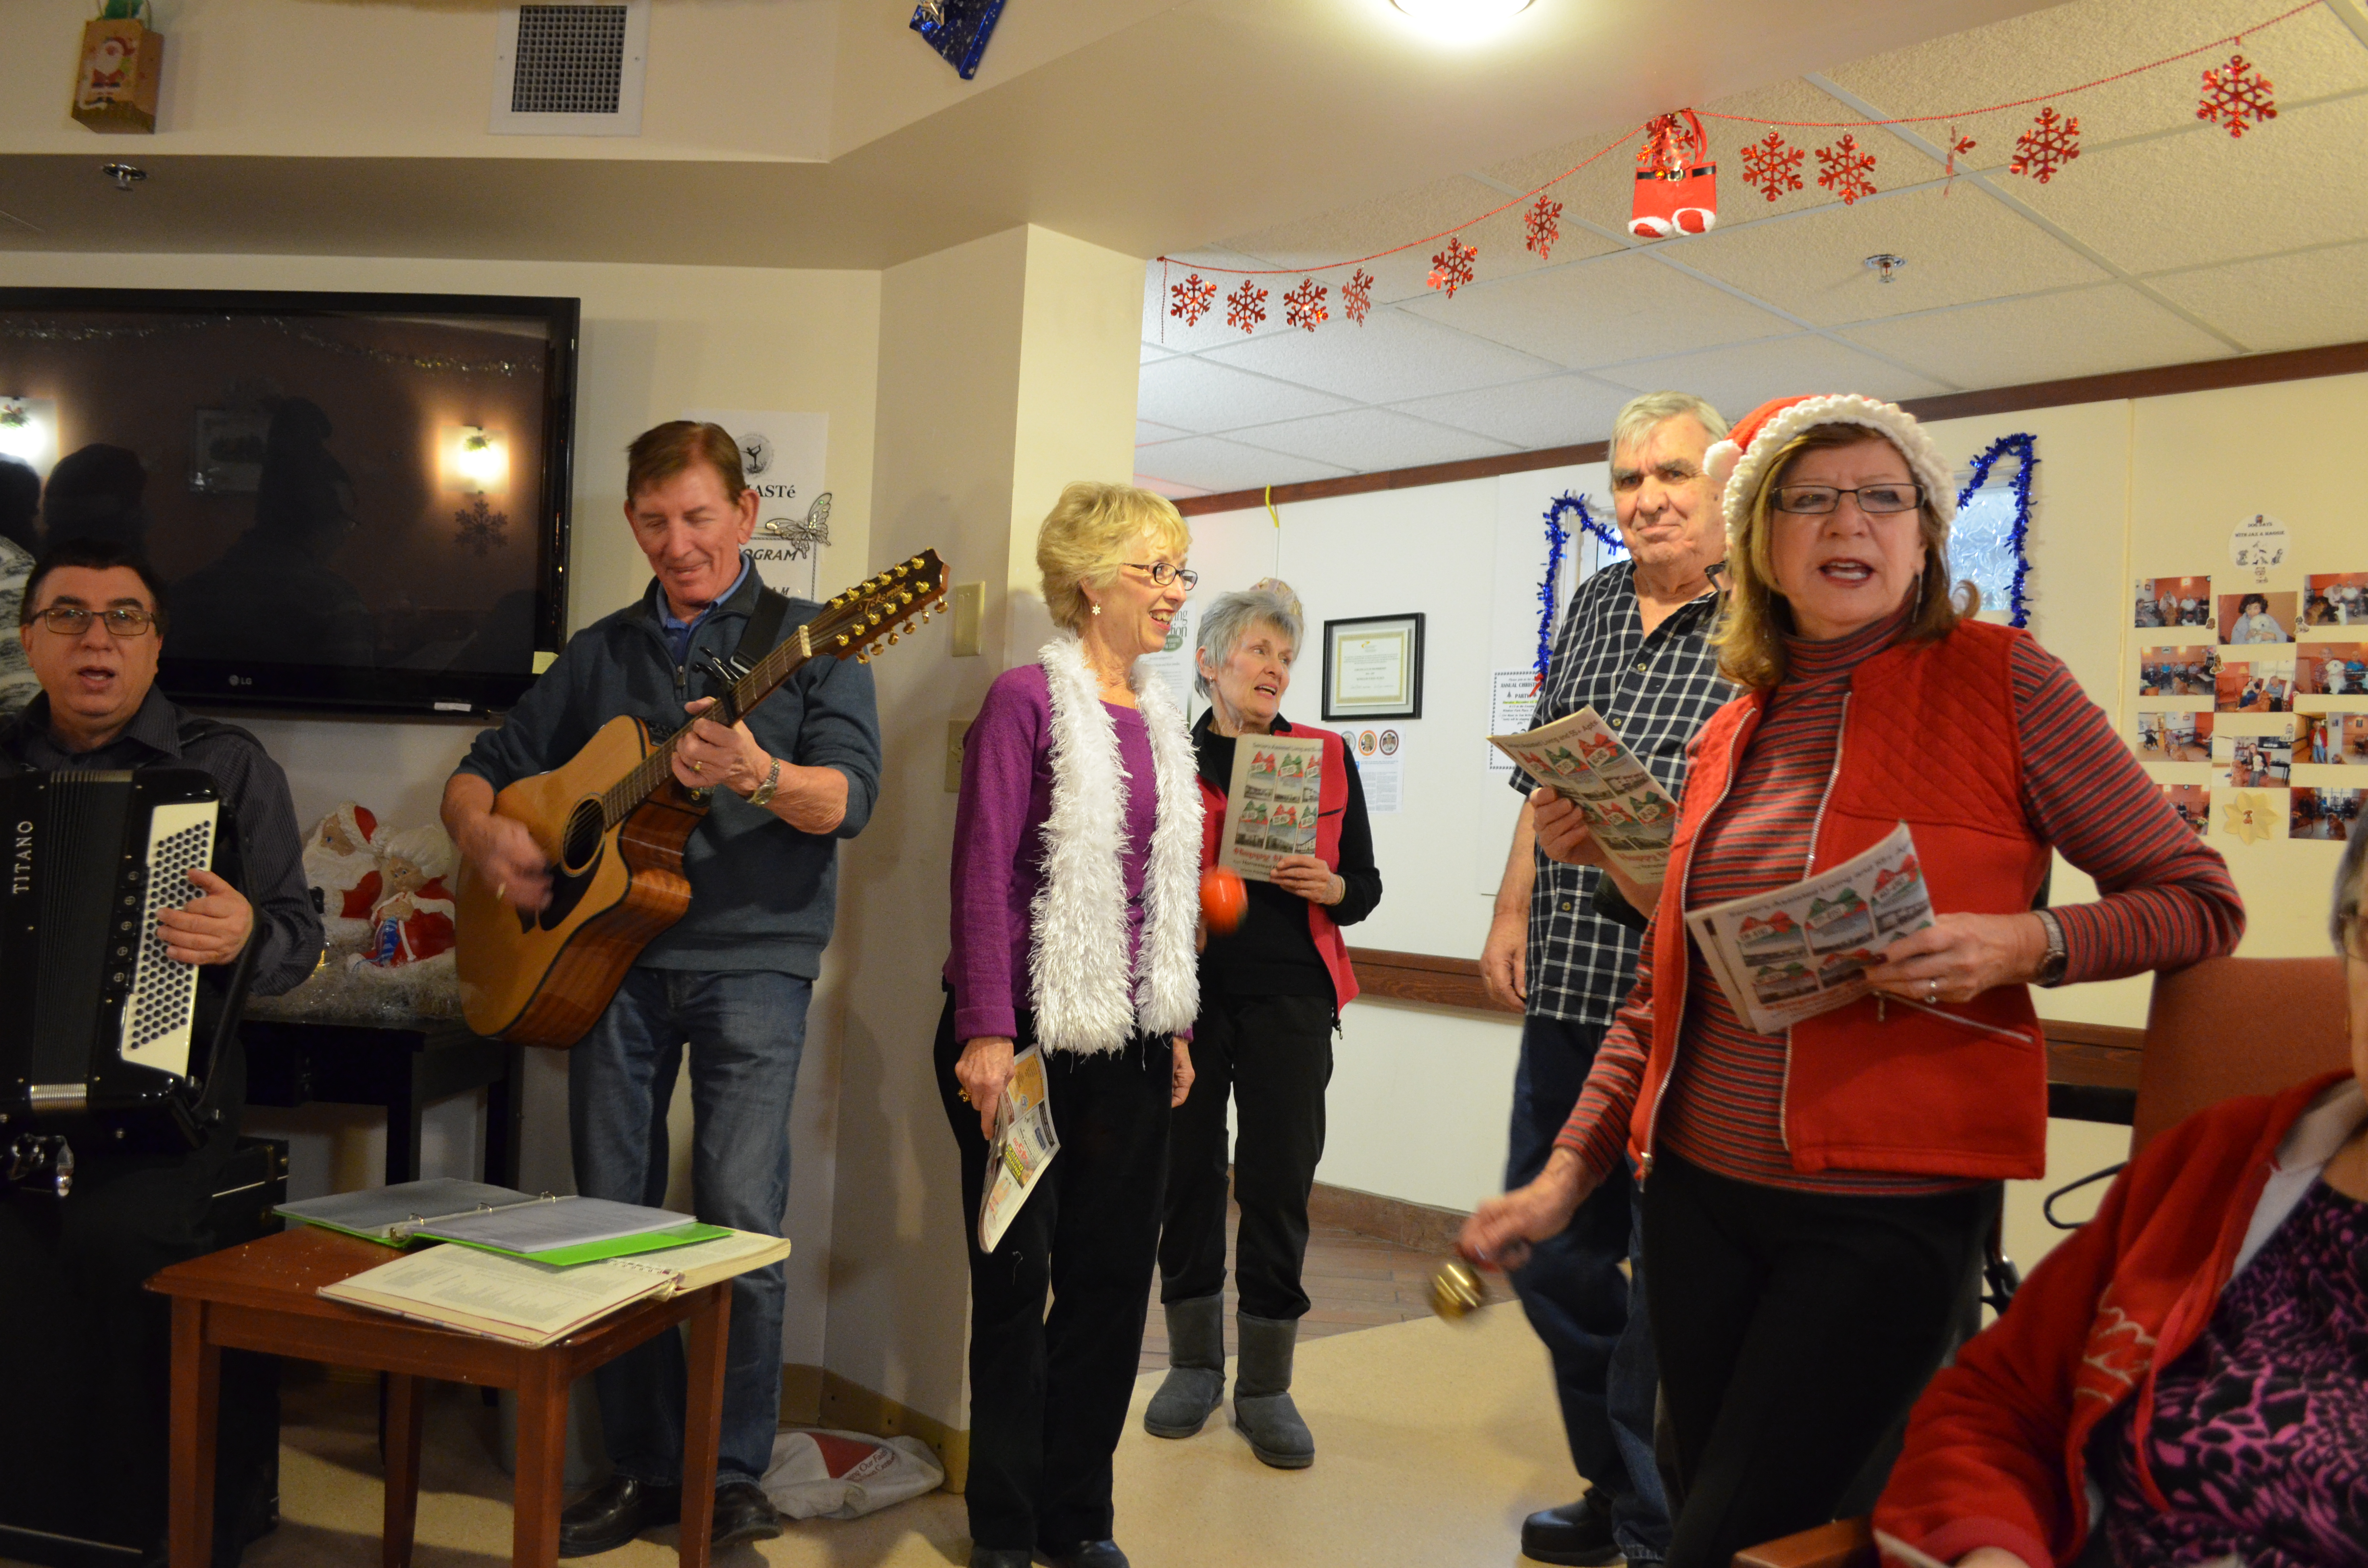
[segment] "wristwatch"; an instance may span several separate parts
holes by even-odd
[[[750,805],[760,807],[766,807],[773,798],[778,789],[782,768],[782,761],[778,757],[773,760],[771,767],[765,778],[746,799]]]
[[[2062,982],[2067,966],[2068,957],[2065,937],[2059,922],[2050,910],[2033,910],[2044,928],[2046,938],[2046,949],[2033,981],[2041,986],[2053,986]]]

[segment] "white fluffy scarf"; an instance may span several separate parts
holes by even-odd
[[[1154,762],[1156,815],[1144,887],[1144,923],[1135,974],[1130,977],[1111,958],[1126,946],[1128,913],[1122,869],[1126,782],[1116,731],[1077,637],[1061,636],[1040,651],[1051,702],[1053,792],[1050,814],[1043,825],[1043,879],[1032,903],[1031,983],[1038,1040],[1047,1050],[1088,1052],[1118,1051],[1135,1030],[1166,1035],[1189,1028],[1199,1011],[1195,937],[1203,816],[1192,748],[1181,714],[1163,683],[1137,669],[1130,678],[1147,728]]]

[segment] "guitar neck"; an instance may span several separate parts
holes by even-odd
[[[674,754],[690,724],[687,722],[602,795],[604,831],[612,828],[643,804],[671,778]],[[813,656],[806,626],[801,624],[754,665],[748,674],[731,687],[729,698],[734,713],[744,716],[783,684]]]

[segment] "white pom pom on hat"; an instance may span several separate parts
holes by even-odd
[[[1780,451],[1797,436],[1817,425],[1856,424],[1885,437],[1899,450],[1944,527],[1954,518],[1955,493],[1950,469],[1915,417],[1897,405],[1857,394],[1806,394],[1769,401],[1751,412],[1707,451],[1704,466],[1713,483],[1723,486],[1723,508],[1729,545],[1736,540],[1755,491]]]

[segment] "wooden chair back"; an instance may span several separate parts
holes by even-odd
[[[2333,955],[2302,959],[2220,958],[2155,976],[2134,1119],[2132,1153],[2183,1119],[2216,1102],[2238,1096],[2274,1093],[2317,1074],[2349,1065],[2344,960]]]

